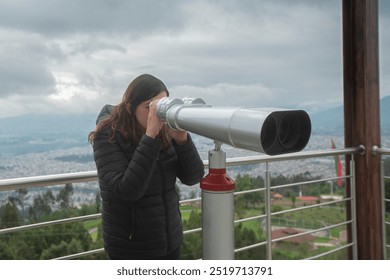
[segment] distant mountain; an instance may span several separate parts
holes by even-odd
[[[28,114],[19,116],[4,118],[0,118],[0,145],[4,146],[5,141],[12,142],[15,138],[22,139],[24,136],[24,140],[33,138],[35,142],[43,139],[46,143],[53,140],[61,140],[60,138],[73,139],[81,143],[86,143],[88,133],[94,129],[97,114]],[[344,121],[343,106],[339,106],[328,110],[317,113],[309,114],[312,122],[312,130],[313,134],[338,135],[342,135],[344,130]],[[390,134],[390,95],[381,99],[381,120],[382,134]],[[0,152],[6,148],[0,147]]]
[[[17,117],[0,118],[0,134],[15,135],[21,136],[32,135],[39,133],[57,133],[66,131],[69,132],[88,132],[94,129],[97,114],[40,114],[36,113],[34,114],[30,114],[15,116]]]
[[[14,117],[4,118],[0,119],[0,156],[12,156],[24,154],[46,152],[54,150],[88,146],[88,135],[95,127],[96,114],[71,114],[67,115],[53,114],[27,114]]]
[[[342,135],[344,132],[344,119],[343,106],[340,106],[316,113],[310,114],[310,116],[312,123],[312,130],[314,134],[323,134]],[[382,135],[390,135],[390,96],[386,96],[380,100],[381,125]]]

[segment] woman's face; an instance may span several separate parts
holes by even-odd
[[[136,108],[135,112],[135,116],[138,122],[141,126],[142,128],[146,129],[147,125],[148,116],[149,112],[149,104],[154,100],[158,100],[164,97],[167,97],[167,92],[165,91],[163,91],[151,99],[141,102]]]

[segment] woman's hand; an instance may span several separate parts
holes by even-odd
[[[148,115],[146,131],[145,134],[149,136],[150,137],[154,138],[158,135],[164,124],[157,115],[156,111],[157,109],[157,104],[159,100],[160,99],[156,99],[156,100],[151,101],[149,105],[149,111]],[[188,142],[188,135],[187,131],[182,131],[174,130],[170,128],[168,128],[168,133],[171,138],[179,145],[184,144]]]
[[[184,144],[188,142],[188,135],[187,131],[184,131],[174,130],[170,128],[169,127],[168,132],[169,136],[178,144],[180,145]]]
[[[148,115],[146,133],[144,133],[150,137],[154,138],[158,135],[160,131],[163,126],[163,122],[158,117],[156,112],[158,100],[157,99],[152,101],[151,101],[149,105],[149,111]]]

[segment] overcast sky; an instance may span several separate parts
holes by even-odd
[[[105,103],[117,104],[128,84],[138,75],[148,72],[164,81],[173,97],[193,96],[202,98],[211,105],[299,108],[313,112],[342,104],[342,79],[341,0],[308,0],[304,1],[260,0],[155,0],[0,0],[0,118],[34,112],[50,112],[81,113],[98,112]],[[380,75],[382,97],[390,94],[390,37],[384,26],[388,29],[390,16],[389,1],[381,0],[380,5]]]

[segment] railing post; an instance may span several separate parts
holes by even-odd
[[[387,260],[387,244],[386,239],[387,241],[386,234],[386,204],[385,200],[386,196],[385,187],[385,180],[384,161],[382,157],[381,160],[381,188],[382,214],[383,220],[382,218],[383,223],[382,228],[383,248],[384,260]]]
[[[357,231],[356,210],[356,175],[354,155],[351,156],[350,165],[350,170],[351,174],[350,183],[351,206],[351,216],[352,224],[350,228],[351,228],[352,232],[351,231],[352,241],[352,256],[353,260],[356,260],[358,255],[358,242]]]
[[[235,182],[226,175],[226,156],[225,152],[221,150],[221,143],[215,142],[215,149],[209,152],[209,174],[202,179],[200,185],[202,192],[202,228],[203,260],[234,260],[234,196]]]
[[[272,229],[271,208],[271,196],[269,168],[269,164],[270,163],[266,162],[265,179],[265,187],[266,201],[265,208],[267,221],[266,226],[266,242],[267,240],[266,250],[267,260],[272,260]]]

